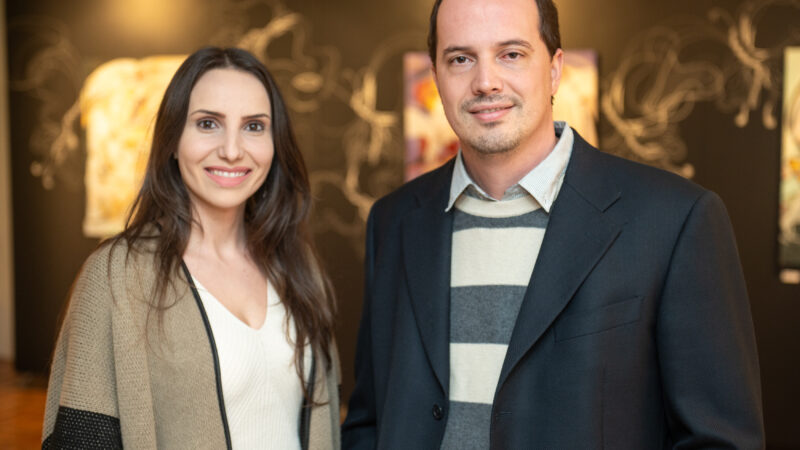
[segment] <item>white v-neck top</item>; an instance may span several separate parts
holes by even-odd
[[[272,284],[268,282],[268,304],[265,322],[259,329],[251,328],[234,315],[193,277],[196,286],[209,320],[218,352],[223,395],[233,449],[301,449],[298,433],[300,412],[303,400],[302,388],[295,368],[294,349],[295,330],[293,322],[289,322],[289,334],[291,341],[287,339],[286,311]],[[310,352],[306,351],[304,364],[308,373],[310,364]]]

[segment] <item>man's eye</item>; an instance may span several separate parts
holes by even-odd
[[[517,52],[510,52],[506,54],[506,58],[508,59],[515,60],[521,58],[523,55],[521,53]]]
[[[202,129],[213,129],[217,127],[217,126],[216,122],[210,119],[202,119],[197,122],[197,126]]]
[[[452,59],[453,64],[454,63],[459,64],[465,64],[467,61],[468,63],[468,58],[464,56],[457,56]]]

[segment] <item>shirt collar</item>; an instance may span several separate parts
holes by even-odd
[[[574,141],[574,134],[570,127],[564,121],[558,121],[554,123],[555,133],[559,138],[555,146],[545,159],[524,176],[518,183],[508,189],[504,197],[508,196],[512,192],[522,188],[536,200],[548,214],[561,188]],[[460,148],[456,158],[451,184],[449,200],[445,211],[450,211],[458,198],[469,188],[472,188],[479,196],[491,201],[496,201],[471,179],[464,164]]]

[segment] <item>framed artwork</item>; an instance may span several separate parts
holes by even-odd
[[[782,155],[781,160],[781,180],[779,206],[779,262],[781,270],[781,280],[787,283],[800,284],[800,47],[786,47],[785,52],[783,109]]]
[[[142,59],[115,59],[100,66],[89,75],[81,92],[79,102],[81,124],[86,133],[87,154],[85,175],[86,197],[86,208],[83,223],[84,236],[101,238],[116,234],[123,229],[126,216],[141,185],[148,157],[155,117],[166,87],[185,56],[154,56]]]

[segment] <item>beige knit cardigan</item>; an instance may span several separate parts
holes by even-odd
[[[169,290],[161,328],[156,316],[150,309],[145,293],[150,293],[155,280],[153,253],[146,250],[132,251],[128,259],[125,243],[104,245],[89,257],[74,285],[68,309],[58,339],[51,370],[43,429],[43,448],[117,448],[121,445],[128,449],[224,449],[230,447],[224,417],[224,405],[211,333],[207,331],[203,310],[184,276],[176,274]],[[333,360],[330,371],[319,357],[313,394],[316,401],[324,404],[312,408],[306,449],[339,449],[339,362],[333,345]]]

